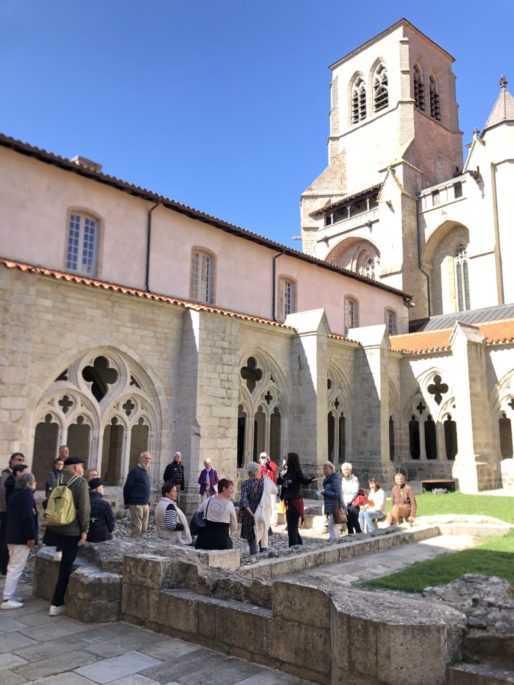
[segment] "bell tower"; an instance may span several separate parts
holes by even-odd
[[[426,297],[422,290],[423,277],[418,268],[416,209],[416,194],[425,188],[451,178],[462,170],[462,135],[458,127],[458,111],[455,90],[455,77],[452,71],[453,57],[406,20],[404,18],[332,65],[330,132],[328,143],[328,166],[301,196],[302,243],[304,252],[373,277],[412,294],[417,303],[415,315],[423,316]]]

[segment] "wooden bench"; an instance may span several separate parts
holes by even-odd
[[[422,490],[429,492],[437,488],[445,489],[451,492],[455,492],[456,486],[456,481],[452,479],[433,479],[429,480],[422,480],[421,482]]]

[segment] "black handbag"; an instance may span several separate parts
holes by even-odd
[[[190,531],[192,535],[198,535],[201,530],[206,527],[206,518],[208,509],[210,502],[210,497],[205,511],[205,518],[203,513],[199,511],[194,512],[189,525]]]

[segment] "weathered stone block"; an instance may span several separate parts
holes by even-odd
[[[274,618],[301,623],[306,625],[326,629],[330,628],[331,602],[328,593],[318,588],[286,581],[276,581],[272,587],[272,606]]]
[[[123,566],[123,583],[137,585],[155,590],[168,585],[171,572],[172,559],[146,554],[141,555],[125,556]]]
[[[122,615],[128,617],[133,617],[145,620],[150,616],[150,599],[153,592],[137,585],[132,585],[123,581],[122,590],[122,600],[121,607]]]
[[[219,643],[236,647],[244,646],[248,651],[258,654],[264,655],[268,653],[267,644],[267,632],[271,619],[271,611],[259,607],[231,602],[219,602],[216,606],[216,638]]]
[[[230,550],[221,550],[197,551],[196,554],[203,563],[210,567],[219,568],[231,571],[237,571],[240,566],[240,551],[236,549]]]
[[[349,678],[362,677],[362,682],[375,681],[397,685],[444,685],[447,665],[459,656],[459,646],[465,626],[465,616],[459,612],[421,600],[403,598],[400,603],[397,598],[381,593],[379,602],[375,593],[353,589],[351,593],[337,591],[332,594],[332,677],[335,682],[350,682]],[[430,659],[425,658],[430,653]]]
[[[293,621],[279,619],[274,617],[273,622],[273,640],[269,640],[268,649],[270,655],[284,663],[300,669],[304,668],[328,676],[330,669],[330,634],[329,630],[303,624]],[[284,669],[290,671],[290,667]]]
[[[198,629],[197,612],[197,603],[200,597],[195,593],[183,590],[164,590],[157,594],[149,609],[148,616],[150,620],[159,624],[172,626],[176,630],[186,633],[196,634]]]

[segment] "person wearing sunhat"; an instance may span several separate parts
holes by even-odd
[[[90,525],[86,541],[96,543],[112,539],[112,535],[115,525],[114,515],[110,504],[103,499],[104,491],[104,485],[102,479],[98,477],[89,480],[90,514]]]
[[[62,557],[59,567],[59,572],[49,611],[49,616],[57,616],[64,613],[64,598],[68,585],[73,566],[79,547],[85,544],[89,527],[90,511],[90,502],[88,484],[84,476],[85,463],[82,458],[75,456],[70,456],[64,462],[63,476],[59,481],[68,486],[72,493],[76,511],[76,518],[69,524],[55,527],[49,526],[50,530],[55,533],[59,547],[62,551]]]

